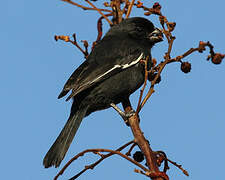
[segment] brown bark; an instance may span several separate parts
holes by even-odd
[[[160,171],[157,164],[157,160],[155,156],[155,154],[152,150],[148,142],[144,136],[142,131],[141,130],[139,125],[139,121],[140,121],[138,116],[136,112],[135,114],[130,117],[129,120],[129,125],[132,131],[134,138],[135,143],[137,144],[144,155],[149,169],[149,177],[153,180],[162,180],[166,179],[161,176],[165,176],[167,175],[161,172]],[[123,103],[122,101],[123,107],[126,113],[127,113],[133,110],[132,109],[130,102],[128,97]]]

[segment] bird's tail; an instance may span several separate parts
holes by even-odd
[[[58,167],[63,159],[67,151],[80,125],[82,120],[86,114],[86,112],[88,108],[87,106],[81,109],[77,110],[74,111],[73,109],[74,103],[71,109],[71,113],[69,118],[66,123],[64,127],[57,138],[54,143],[49,150],[44,158],[43,163],[44,167],[47,168],[53,166]]]

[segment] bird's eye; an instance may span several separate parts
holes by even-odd
[[[152,33],[151,36],[156,37],[160,34],[157,33]]]

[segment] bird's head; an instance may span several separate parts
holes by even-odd
[[[125,33],[129,35],[129,37],[136,39],[138,41],[140,41],[140,43],[148,44],[148,45],[152,46],[156,43],[163,41],[163,34],[161,30],[155,27],[154,26],[152,22],[147,19],[140,17],[132,17],[134,18],[129,18],[124,20],[119,24],[112,27],[110,31],[112,32],[110,33],[116,34]]]

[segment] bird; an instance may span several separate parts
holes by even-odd
[[[85,61],[75,70],[67,81],[58,97],[59,99],[65,96],[70,92],[72,93],[67,97],[66,101],[73,99],[69,117],[65,125],[57,138],[45,156],[43,162],[44,167],[48,168],[52,166],[58,167],[64,158],[75,135],[84,117],[85,117],[94,112],[112,107],[122,102],[138,89],[144,82],[145,76],[145,66],[140,61],[148,57],[151,57],[151,49],[155,44],[163,40],[163,35],[161,30],[155,27],[151,21],[142,17],[134,17],[125,19],[120,23],[111,27],[105,35],[95,46]],[[150,58],[148,65],[149,68],[152,62]]]

